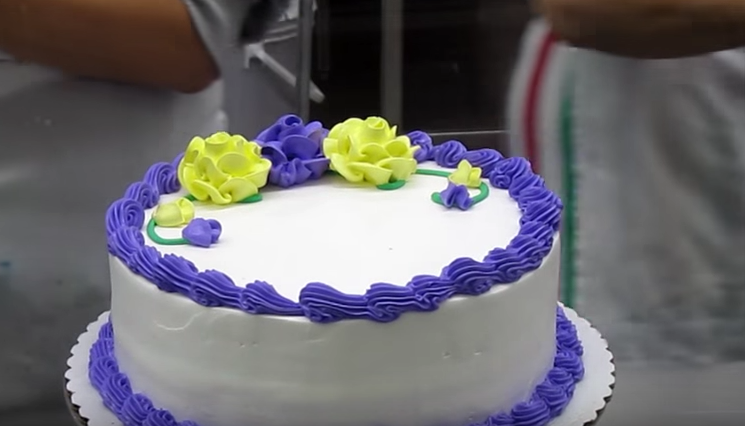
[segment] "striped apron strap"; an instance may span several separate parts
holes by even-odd
[[[562,179],[562,192],[561,197],[564,204],[564,210],[562,226],[562,252],[561,277],[562,301],[566,306],[574,307],[575,303],[576,275],[576,222],[577,217],[575,164],[574,141],[574,90],[573,86],[574,82],[572,76],[568,75],[567,80],[562,87],[560,114],[560,138],[562,157],[561,175]]]
[[[529,58],[531,65],[527,75],[527,79],[519,106],[519,133],[522,139],[522,155],[528,159],[537,173],[545,173],[544,168],[547,154],[543,148],[545,144],[558,142],[561,146],[554,150],[559,158],[553,159],[560,162],[560,194],[565,206],[562,230],[561,300],[566,306],[573,307],[575,302],[575,273],[576,204],[574,164],[573,121],[573,83],[570,73],[555,64],[555,60],[562,46],[552,32],[546,29],[537,41],[537,46],[524,47],[532,50],[533,58]],[[564,74],[558,88],[560,105],[558,110],[544,107],[551,98],[547,84],[552,72],[560,72]],[[559,134],[547,137],[542,120],[557,120],[556,125],[547,127],[556,129]],[[516,81],[521,76],[515,76]]]

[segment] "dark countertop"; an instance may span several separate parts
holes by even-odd
[[[745,362],[740,363],[717,365],[709,367],[687,368],[678,366],[650,365],[616,363],[616,385],[613,398],[598,424],[602,426],[657,425],[696,426],[707,424],[722,426],[745,425]]]

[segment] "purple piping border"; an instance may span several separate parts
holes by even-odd
[[[505,158],[494,149],[467,150],[459,141],[449,141],[435,147],[426,133],[417,131],[409,134],[413,144],[419,146],[416,157],[419,162],[434,160],[441,167],[454,168],[463,158],[482,169],[482,174],[494,188],[506,190],[517,203],[522,213],[519,232],[506,247],[492,249],[481,261],[470,258],[456,259],[443,269],[439,276],[422,275],[413,277],[405,286],[383,283],[373,283],[364,295],[348,295],[322,283],[309,283],[301,290],[298,303],[281,295],[269,284],[260,280],[240,288],[224,273],[212,270],[200,272],[188,259],[174,255],[161,255],[156,248],[146,245],[141,230],[145,222],[145,210],[157,205],[160,195],[178,192],[181,187],[176,176],[176,168],[181,155],[171,163],[156,163],[147,172],[143,181],[132,184],[127,190],[124,197],[110,205],[106,215],[106,226],[109,252],[123,262],[133,272],[144,277],[164,291],[181,294],[204,306],[233,308],[252,314],[308,317],[312,322],[327,323],[352,319],[364,319],[379,322],[391,322],[407,311],[427,312],[436,310],[442,302],[456,295],[481,295],[496,285],[512,283],[539,267],[552,248],[554,236],[559,227],[563,207],[561,201],[532,170],[528,161],[519,157]]]
[[[532,392],[528,399],[515,405],[510,411],[495,414],[482,421],[472,423],[467,426],[544,426],[563,412],[573,396],[576,384],[584,378],[583,347],[573,323],[566,317],[562,308],[557,306],[556,317],[556,348],[553,366],[543,381]],[[119,369],[114,350],[114,332],[110,320],[99,330],[98,339],[92,346],[89,354],[88,375],[92,386],[99,392],[104,404],[126,426],[200,426],[191,420],[178,421],[168,410],[155,408],[151,400],[144,395],[133,391],[128,377]]]

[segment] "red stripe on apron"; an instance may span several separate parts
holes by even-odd
[[[529,81],[526,101],[524,105],[523,119],[523,123],[525,139],[525,150],[526,156],[532,165],[534,172],[540,173],[540,162],[538,134],[538,119],[542,89],[546,74],[549,68],[551,55],[557,42],[556,36],[549,30],[543,37],[538,51],[538,55]]]

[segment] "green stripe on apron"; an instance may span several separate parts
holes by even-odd
[[[561,168],[562,190],[562,200],[564,204],[563,226],[561,242],[562,246],[561,273],[561,297],[563,304],[571,308],[575,306],[575,272],[576,268],[575,257],[576,225],[576,197],[574,167],[574,122],[573,117],[574,95],[574,82],[571,75],[564,84],[561,96],[560,121],[560,139],[562,164]]]

